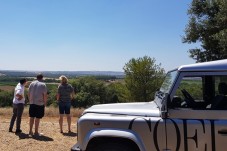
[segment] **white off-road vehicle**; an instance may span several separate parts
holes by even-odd
[[[227,94],[227,60],[216,61],[187,65],[183,65],[176,69],[168,72],[165,80],[159,91],[156,92],[154,101],[149,102],[123,103],[95,105],[85,110],[83,114],[79,119],[77,124],[78,132],[77,143],[70,149],[78,151],[227,151],[227,99],[225,95]]]

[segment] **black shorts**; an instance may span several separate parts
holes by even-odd
[[[42,118],[44,115],[45,106],[43,105],[30,104],[29,113],[29,117],[31,117],[36,118],[34,117],[38,118]]]

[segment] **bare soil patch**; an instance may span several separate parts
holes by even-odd
[[[13,91],[15,87],[16,86],[0,86],[0,90],[7,91]]]
[[[53,151],[51,150],[60,151],[69,151],[74,144],[76,143],[77,139],[77,133],[76,122],[78,118],[76,117],[72,117],[72,132],[68,134],[67,126],[67,122],[65,117],[64,119],[63,128],[64,132],[63,135],[60,131],[58,121],[58,117],[44,117],[40,122],[39,132],[44,134],[43,135],[43,136],[32,137],[28,135],[29,129],[29,117],[27,116],[23,116],[21,125],[22,133],[18,134],[10,132],[8,132],[9,124],[11,115],[5,116],[0,115],[0,137],[1,135],[0,144],[0,150],[4,151],[16,151],[14,150],[21,151]],[[14,130],[12,131],[15,131],[15,126],[17,125],[14,125]]]

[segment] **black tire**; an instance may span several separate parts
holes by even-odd
[[[93,146],[92,148],[89,148],[85,151],[137,151],[139,150],[134,148],[130,145],[125,143],[121,143],[107,142],[109,143],[104,143],[102,144],[98,143],[98,144]]]

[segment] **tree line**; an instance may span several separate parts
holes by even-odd
[[[89,76],[85,76],[74,78],[69,79],[69,82],[73,87],[76,95],[72,101],[72,106],[75,107],[87,108],[95,104],[114,103],[132,102],[139,101],[146,101],[144,102],[152,101],[154,97],[155,90],[160,87],[165,74],[164,70],[160,64],[156,66],[155,59],[147,56],[143,56],[145,57],[134,59],[136,58],[131,59],[124,67],[125,75],[125,79],[117,79],[112,76],[106,77]],[[54,81],[54,83],[47,83],[48,93],[48,97],[47,106],[57,106],[56,97],[58,84],[55,84],[60,81]],[[13,92],[11,92],[0,90],[0,107],[12,106]],[[47,79],[43,82],[53,82],[51,79]],[[28,98],[26,100],[28,103]]]

